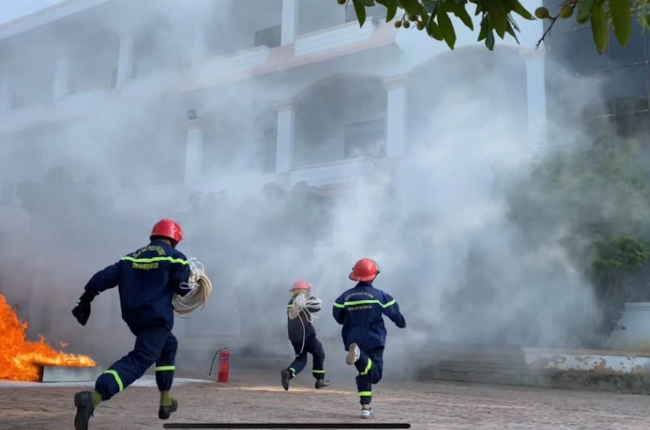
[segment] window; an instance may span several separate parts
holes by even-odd
[[[612,85],[611,93],[614,97],[616,113],[618,114],[637,111],[648,110],[648,94],[646,64],[625,67],[612,70],[611,86]]]
[[[269,48],[275,48],[281,45],[281,25],[276,25],[278,26],[271,27],[261,30],[255,32],[254,37],[254,47],[262,46],[266,46]]]
[[[626,47],[622,47],[612,31],[610,34],[611,57],[613,66],[620,66],[645,62],[646,58],[646,54],[645,39],[643,30],[638,24],[635,19],[632,19],[632,31]]]
[[[350,158],[365,157],[363,156],[379,158],[384,155],[385,141],[385,121],[383,119],[349,124],[345,126],[344,133],[345,157]]]
[[[592,31],[590,28],[576,30],[576,34],[578,47],[579,72],[587,72],[607,68],[611,65],[609,61],[611,44],[609,44],[605,51],[601,54],[599,54],[594,43]]]
[[[580,67],[578,66],[576,31],[572,31],[560,32],[554,29],[554,32],[552,36],[553,42],[548,53],[549,59],[561,66],[572,70],[576,70]]]

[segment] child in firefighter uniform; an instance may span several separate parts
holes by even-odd
[[[300,280],[295,282],[291,290],[292,296],[287,306],[288,334],[296,355],[289,367],[281,371],[281,382],[284,389],[289,390],[289,381],[295,377],[305,368],[309,353],[313,358],[313,365],[312,374],[316,380],[314,388],[319,389],[329,386],[329,381],[325,380],[324,362],[325,354],[321,343],[317,338],[311,319],[311,314],[318,312],[320,308],[320,301],[310,294],[311,286],[305,281]]]
[[[191,272],[186,256],[174,248],[184,239],[181,226],[172,220],[164,219],[154,225],[148,245],[126,256],[92,276],[72,313],[83,326],[87,323],[91,310],[91,303],[95,296],[108,289],[118,286],[122,317],[132,333],[136,336],[135,346],[133,350],[108,368],[96,381],[94,390],[75,393],[74,400],[77,411],[75,422],[75,430],[87,430],[90,419],[96,407],[103,401],[107,401],[137,380],[155,363],[156,383],[160,392],[159,419],[167,419],[178,407],[178,403],[170,394],[175,368],[175,359],[178,343],[172,332],[174,318],[172,300],[174,293],[184,297],[188,290],[181,287],[190,280]]]
[[[358,282],[356,286],[348,290],[337,298],[333,306],[333,315],[335,319],[342,326],[342,337],[345,349],[348,353],[346,359],[347,365],[354,365],[359,373],[356,378],[356,382],[362,408],[361,418],[369,418],[373,415],[370,406],[372,398],[372,385],[376,384],[382,379],[383,355],[387,335],[383,318],[384,314],[400,328],[406,328],[405,319],[401,313],[397,302],[388,294],[374,287],[372,283],[380,271],[376,262],[365,258],[358,261],[353,268],[349,278]]]

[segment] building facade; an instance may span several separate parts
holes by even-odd
[[[633,19],[633,30],[627,46],[622,47],[611,30],[609,44],[602,54],[597,53],[589,23],[580,24],[573,19],[557,20],[545,42],[548,48],[547,77],[549,116],[552,121],[559,121],[567,113],[561,107],[571,103],[562,95],[567,93],[567,76],[591,79],[599,84],[598,94],[592,94],[593,101],[588,103],[580,113],[585,128],[593,137],[607,132],[617,140],[633,138],[637,140],[640,150],[647,155],[647,143],[650,137],[649,83],[649,72],[648,65],[650,45],[650,34]],[[545,1],[544,5],[553,11],[558,7],[556,2]]]
[[[437,99],[454,100],[453,78],[477,84],[471,90],[487,101],[507,98],[528,129],[526,147],[545,146],[547,125],[545,49],[534,48],[544,31],[541,21],[521,22],[520,45],[510,38],[498,41],[493,54],[456,20],[458,39],[455,51],[413,29],[396,29],[392,23],[385,23],[384,7],[374,8],[365,25],[360,28],[352,9],[324,0],[265,0],[263,11],[258,0],[193,1],[191,7],[173,1],[68,0],[0,27],[0,220],[17,232],[29,228],[15,191],[20,182],[42,176],[51,166],[75,164],[102,175],[112,193],[113,212],[119,217],[155,220],[162,213],[181,216],[190,209],[190,196],[198,192],[254,193],[271,183],[288,189],[300,183],[328,189],[369,176],[407,158],[419,142],[429,117],[440,110]],[[480,84],[487,69],[511,83],[513,90],[507,96]],[[522,1],[529,11],[541,5],[539,0]],[[457,105],[445,109],[453,114]]]

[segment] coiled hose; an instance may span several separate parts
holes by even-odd
[[[183,296],[177,294],[173,294],[172,303],[175,315],[181,318],[188,318],[203,310],[212,291],[212,285],[210,280],[206,274],[203,265],[194,257],[189,260],[191,275],[188,283],[181,284],[181,289],[189,289],[190,291]]]
[[[289,312],[289,318],[292,319],[299,318],[303,329],[302,346],[299,355],[303,352],[305,346],[306,336],[306,328],[301,315],[304,312],[305,317],[309,323],[318,318],[318,316],[311,312],[310,309],[315,309],[320,310],[322,305],[322,301],[314,296],[308,296],[304,293],[300,293],[294,298],[293,305]]]

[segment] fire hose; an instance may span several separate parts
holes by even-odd
[[[289,318],[292,319],[298,318],[300,321],[303,329],[302,346],[298,356],[303,352],[305,346],[306,336],[306,328],[301,315],[304,312],[305,317],[310,324],[313,320],[319,317],[310,311],[310,309],[320,310],[322,305],[322,300],[312,296],[307,297],[304,293],[300,293],[295,297],[292,308],[289,311]]]
[[[182,283],[180,288],[190,290],[185,295],[173,294],[172,303],[175,315],[181,318],[189,318],[194,314],[203,310],[212,291],[212,285],[210,280],[206,274],[203,265],[194,258],[190,258],[189,262],[191,273],[188,283]]]

